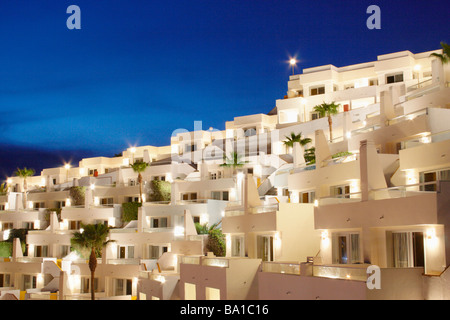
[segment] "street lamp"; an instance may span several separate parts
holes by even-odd
[[[297,61],[295,58],[291,58],[289,62],[292,68],[292,73],[294,76],[294,69],[296,65]]]
[[[132,164],[134,164],[134,155],[136,151],[136,148],[134,147],[133,146],[130,150],[130,151],[132,154]]]
[[[68,182],[68,178],[69,170],[71,167],[71,165],[67,163],[68,164],[64,164],[66,165],[64,166],[66,170],[66,182]]]
[[[413,69],[416,73],[417,71],[418,86],[419,89],[419,83],[420,75],[419,71],[420,73],[421,66],[420,64],[416,64]]]

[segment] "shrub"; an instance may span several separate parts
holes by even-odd
[[[122,204],[122,220],[123,222],[127,222],[138,219],[138,208],[142,206],[142,203],[138,202],[128,202]]]
[[[149,195],[150,202],[151,201],[170,201],[171,199],[171,186],[170,182],[166,181],[156,180],[152,180],[151,183],[151,191]]]
[[[73,202],[73,205],[78,206],[84,205],[85,201],[85,187],[75,186],[71,187],[70,186],[69,195]]]

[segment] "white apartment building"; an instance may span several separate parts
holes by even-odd
[[[116,241],[105,249],[99,264],[94,285],[100,299],[397,299],[448,299],[450,291],[445,285],[450,254],[444,240],[449,237],[448,204],[450,161],[447,153],[450,148],[450,67],[429,55],[437,50],[416,54],[406,51],[378,56],[376,61],[343,67],[329,65],[305,69],[302,74],[290,76],[286,98],[276,100],[276,108],[267,113],[237,117],[225,123],[225,130],[175,130],[169,147],[131,146],[114,158],[101,157],[82,159],[77,166],[63,163],[60,168],[45,169],[38,175],[28,178],[27,201],[23,201],[23,180],[18,177],[8,177],[8,192],[0,196],[0,220],[3,239],[7,239],[11,229],[27,229],[25,256],[14,246],[13,255],[0,262],[1,293],[13,292],[20,299],[89,299],[90,273],[87,263],[70,251],[70,237],[86,223],[103,223],[112,227],[109,238]],[[205,236],[197,236],[193,222],[211,225],[219,222],[226,239],[226,257],[205,256]],[[330,141],[329,121],[314,112],[314,105],[333,102],[340,104],[339,114],[332,116],[333,137]],[[171,196],[165,201],[150,201],[151,180],[165,181],[170,184]],[[141,189],[144,195],[136,220],[123,221],[123,203],[138,201]],[[367,289],[367,266],[379,266],[383,290]],[[305,147],[287,148],[284,143],[291,132],[312,139]],[[136,174],[129,165],[140,160],[150,164],[142,174],[144,182],[139,187]],[[76,204],[70,192],[71,187],[85,187],[85,201]],[[315,146],[315,163],[305,163],[304,151]],[[406,281],[413,284],[407,288],[398,284]]]

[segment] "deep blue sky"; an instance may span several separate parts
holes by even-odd
[[[203,128],[224,129],[225,122],[236,116],[269,112],[275,105],[275,100],[285,96],[290,69],[287,60],[294,55],[300,60],[299,69],[327,64],[341,66],[376,60],[377,55],[404,50],[422,52],[440,48],[440,41],[450,42],[449,1],[387,1],[345,0],[338,1],[228,0],[171,0],[167,1],[83,0],[0,0],[0,179],[17,167],[29,166],[38,169],[62,165],[65,160],[76,164],[85,156],[112,156],[131,145],[169,145],[171,132],[179,128],[193,130],[194,120],[203,120]],[[81,30],[68,30],[66,8],[73,3],[81,8]],[[373,3],[381,8],[381,30],[368,30],[366,8]]]

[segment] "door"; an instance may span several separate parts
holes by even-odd
[[[392,237],[393,267],[399,268],[424,267],[424,239],[423,232],[392,232]]]
[[[257,246],[258,258],[263,260],[261,261],[273,261],[273,237],[271,236],[258,236],[257,239]]]

